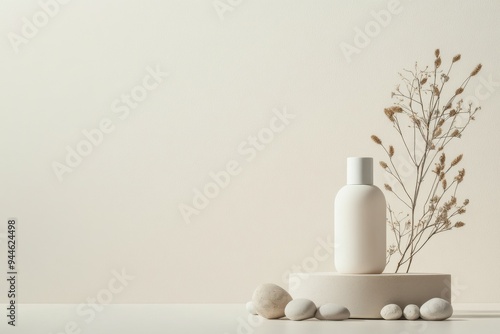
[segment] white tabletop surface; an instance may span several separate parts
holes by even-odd
[[[452,318],[445,321],[417,321],[397,320],[393,321],[352,319],[341,321],[322,321],[314,320],[300,321],[278,320],[266,320],[256,316],[248,315],[243,304],[143,304],[105,305],[97,312],[86,306],[78,313],[78,305],[46,304],[18,304],[17,327],[7,326],[5,313],[1,318],[0,333],[53,334],[65,333],[70,334],[83,333],[102,334],[153,333],[172,334],[176,333],[231,334],[275,334],[288,333],[292,334],[353,333],[393,333],[402,334],[413,333],[466,334],[500,333],[500,304],[454,304],[455,312]],[[2,310],[6,311],[4,304]]]

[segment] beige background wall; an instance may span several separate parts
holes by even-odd
[[[460,192],[472,200],[463,229],[442,234],[432,241],[415,261],[413,271],[452,273],[456,302],[500,302],[499,192],[500,86],[499,1],[311,1],[220,0],[188,1],[45,1],[52,16],[44,15],[38,1],[1,1],[0,6],[0,114],[0,215],[1,269],[5,271],[5,234],[7,217],[19,218],[19,299],[25,303],[83,303],[95,297],[118,303],[246,302],[257,284],[270,281],[283,285],[288,271],[333,271],[331,235],[333,231],[333,198],[345,181],[345,157],[365,154],[381,160],[382,152],[368,139],[373,132],[388,139],[396,137],[381,110],[391,104],[390,93],[398,82],[397,72],[417,61],[432,64],[434,48],[440,47],[445,62],[459,52],[463,55],[455,73],[465,75],[480,61],[485,68],[470,84],[467,96],[478,97],[484,110],[451,152],[463,152],[467,176]],[[371,39],[346,58],[340,46],[355,45],[357,29],[373,29]],[[212,198],[200,201],[185,220],[178,205],[193,205],[196,191],[207,187]],[[211,174],[227,169],[231,173],[223,189],[213,188]],[[389,8],[392,12],[384,25],[377,24],[373,15]],[[80,159],[67,156],[72,149],[88,154]],[[30,30],[24,18],[32,23],[34,15],[40,27]],[[376,167],[376,184],[384,183],[382,171]],[[86,144],[85,130],[95,144]],[[0,293],[0,302],[6,302],[5,292]],[[252,136],[263,138],[254,144]],[[53,170],[56,162],[60,178]]]

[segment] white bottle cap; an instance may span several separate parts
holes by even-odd
[[[373,158],[369,157],[348,157],[347,160],[347,184],[354,185],[373,185]]]

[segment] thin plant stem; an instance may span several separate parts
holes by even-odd
[[[443,92],[450,81],[450,75],[456,62],[460,60],[460,55],[455,56],[445,72],[441,70],[442,66],[440,51],[436,49],[434,67],[420,69],[416,62],[413,70],[403,70],[400,76],[404,86],[398,86],[392,95],[395,100],[394,105],[383,110],[399,136],[402,150],[398,150],[400,158],[405,157],[413,167],[414,175],[411,182],[407,182],[394,163],[395,145],[384,146],[378,136],[372,136],[373,140],[382,147],[388,157],[389,165],[381,161],[384,171],[395,179],[399,187],[395,189],[386,184],[385,188],[408,212],[396,214],[393,207],[388,205],[388,223],[395,241],[387,250],[387,264],[397,257],[396,272],[404,268],[409,273],[415,257],[429,241],[433,237],[440,233],[464,226],[463,222],[458,220],[466,211],[469,200],[458,202],[457,191],[465,175],[465,169],[459,167],[463,154],[447,161],[445,150],[450,142],[455,138],[460,138],[481,107],[463,106],[463,100],[459,98],[471,80],[482,69],[480,64],[467,76],[448,99],[444,99]],[[463,121],[460,127],[457,122],[459,116]],[[430,171],[435,174],[432,178],[427,177]]]

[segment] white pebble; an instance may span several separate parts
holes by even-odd
[[[420,311],[418,306],[414,304],[409,304],[404,308],[403,313],[404,317],[408,320],[415,320],[419,318],[420,316]]]
[[[250,301],[246,303],[246,309],[249,313],[253,315],[257,315],[257,313],[255,309],[252,301]]]
[[[396,304],[389,304],[385,306],[381,310],[380,314],[384,320],[395,320],[400,319],[402,315],[402,311],[400,307]]]
[[[319,307],[316,312],[315,317],[320,320],[344,320],[350,318],[350,311],[346,307],[336,304],[332,303],[328,303]]]
[[[265,318],[270,319],[275,319],[280,318],[285,316],[284,310],[285,310],[286,305],[293,299],[287,291],[275,284],[267,283],[268,284],[263,284],[256,288],[253,294],[252,301],[254,308],[257,313]]]
[[[316,305],[311,300],[305,299],[295,299],[290,301],[285,308],[285,314],[287,318],[291,320],[298,321],[308,319],[314,317],[317,309]]]
[[[420,309],[420,313],[423,320],[443,320],[449,318],[453,313],[453,308],[451,304],[447,301],[443,299],[439,298],[432,298],[423,304]]]

